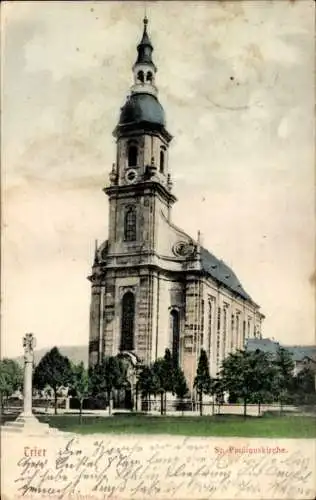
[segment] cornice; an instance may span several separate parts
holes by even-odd
[[[111,199],[112,196],[116,197],[120,194],[124,195],[124,194],[128,195],[130,192],[134,192],[136,194],[143,194],[146,189],[153,192],[159,192],[164,198],[168,200],[169,203],[175,203],[177,200],[176,196],[166,189],[163,185],[158,182],[154,181],[144,181],[144,182],[127,185],[123,185],[119,186],[117,185],[109,186],[102,189]]]
[[[117,139],[123,136],[129,135],[130,133],[135,134],[136,131],[140,135],[148,134],[150,135],[154,135],[158,133],[169,143],[172,141],[173,137],[162,125],[156,124],[149,122],[143,121],[145,122],[134,123],[122,125],[117,125],[112,133],[113,136]]]

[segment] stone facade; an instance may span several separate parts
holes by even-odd
[[[90,320],[89,364],[94,366],[105,355],[115,355],[119,353],[129,353],[142,364],[150,364],[163,355],[168,347],[183,369],[191,391],[201,348],[206,350],[210,363],[211,374],[215,376],[224,357],[234,349],[243,347],[247,338],[261,337],[261,324],[263,317],[258,306],[244,290],[232,270],[201,246],[199,238],[192,238],[172,223],[172,205],[177,201],[172,191],[171,172],[168,160],[168,149],[172,138],[166,128],[163,110],[157,98],[157,87],[152,83],[143,83],[141,72],[146,68],[155,74],[157,69],[151,60],[152,48],[145,23],[143,38],[138,47],[138,61],[134,66],[134,83],[130,95],[121,111],[120,119],[114,133],[117,143],[117,156],[111,170],[109,184],[104,190],[109,199],[109,239],[96,248],[95,257],[90,278],[92,286]]]

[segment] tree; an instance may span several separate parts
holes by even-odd
[[[167,392],[175,393],[175,381],[176,365],[173,360],[169,349],[167,348],[165,351],[164,358],[160,358],[155,361],[152,368],[156,378],[158,385],[158,392],[161,398],[161,415],[166,413],[166,400]]]
[[[166,384],[166,376],[165,363],[163,358],[158,358],[154,363],[152,368],[153,370],[154,376],[157,382],[157,392],[158,394],[159,392],[161,401],[160,406],[160,412],[162,416],[164,413],[164,396]]]
[[[84,367],[84,363],[82,362],[77,365],[72,365],[72,372],[71,389],[72,395],[78,398],[79,402],[79,423],[82,424],[82,412],[84,399],[88,397],[90,393],[91,389],[89,378],[88,370]]]
[[[47,385],[40,391],[40,396],[45,399],[45,411],[47,412],[49,407],[49,403],[54,396],[54,393],[52,389],[49,385]]]
[[[305,366],[302,370],[298,372],[294,378],[293,390],[293,394],[292,396],[296,404],[310,404],[314,405],[316,401],[315,384],[315,372],[311,366]]]
[[[223,381],[219,378],[215,378],[211,379],[210,389],[210,393],[212,396],[212,413],[214,416],[214,412],[215,402],[217,403],[219,407],[223,403],[224,399],[224,394]]]
[[[183,412],[183,399],[189,392],[189,391],[185,377],[184,373],[180,367],[176,367],[175,369],[174,378],[174,391],[177,396],[180,400],[180,404],[182,408],[182,414]]]
[[[250,365],[253,370],[252,391],[250,398],[250,400],[258,404],[258,415],[261,415],[261,404],[267,401],[271,401],[274,388],[274,383],[276,375],[276,368],[273,362],[271,354],[257,349],[253,354],[252,359],[250,359]]]
[[[210,392],[211,384],[211,378],[209,372],[209,365],[207,355],[204,349],[201,349],[200,356],[198,364],[197,373],[194,382],[194,387],[196,388],[199,398],[200,412],[201,417],[203,413],[203,394],[207,394]]]
[[[268,355],[258,350],[254,352],[245,350],[240,350],[234,353],[231,353],[224,359],[220,373],[224,390],[235,395],[243,400],[244,408],[244,417],[247,417],[247,405],[254,397],[260,405],[266,394],[273,390],[273,381],[276,373],[270,360]]]
[[[184,373],[182,369],[178,367],[175,371],[175,378],[174,391],[178,398],[183,399],[189,392],[186,379]]]
[[[159,382],[157,378],[156,374],[153,368],[148,366],[144,366],[139,374],[137,385],[138,383],[138,389],[140,390],[142,397],[149,400],[149,411],[150,409],[150,399],[151,395],[157,394],[159,389]]]
[[[175,364],[171,354],[170,349],[166,348],[163,360],[164,360],[166,378],[165,383],[165,390],[169,392],[173,392],[174,390],[174,377],[176,365]]]
[[[7,400],[16,390],[21,389],[23,382],[23,371],[19,364],[15,361],[11,359],[5,358],[0,361],[0,390],[1,406],[3,409],[4,400],[4,396]]]
[[[167,392],[174,394],[175,392],[175,384],[176,368],[177,366],[171,354],[170,349],[166,348],[168,349],[165,349],[164,359],[163,357],[164,365],[164,386],[165,408],[165,412],[166,414],[167,402]]]
[[[61,354],[57,347],[53,347],[49,352],[44,355],[35,369],[33,377],[33,383],[35,387],[41,390],[49,385],[53,391],[54,397],[54,411],[57,415],[57,401],[58,393],[62,387],[66,387],[71,381],[71,365],[69,359]]]
[[[109,406],[109,416],[112,412],[113,389],[121,389],[125,387],[127,382],[126,377],[126,371],[122,359],[112,356],[110,357],[105,357],[102,362],[94,367],[91,374],[91,386],[93,394],[98,395],[107,395]]]
[[[274,361],[274,365],[276,368],[276,376],[274,380],[274,385],[273,389],[275,393],[278,396],[280,404],[280,414],[283,410],[283,405],[289,392],[293,386],[294,378],[293,380],[294,362],[291,353],[286,349],[279,347],[276,354]]]
[[[315,374],[312,368],[307,366],[302,369],[302,370],[298,372],[295,378],[295,388],[297,392],[300,392],[304,394],[311,394],[315,393]]]

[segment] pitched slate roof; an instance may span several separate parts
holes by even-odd
[[[276,354],[278,347],[282,347],[290,352],[292,355],[293,360],[298,362],[304,360],[304,358],[309,358],[316,361],[316,346],[298,346],[300,345],[291,346],[281,345],[279,342],[268,339],[270,338],[262,339],[258,339],[253,338],[247,339],[246,348],[247,350],[254,351],[257,349],[274,354]]]
[[[252,301],[251,297],[248,294],[244,289],[241,284],[237,277],[230,267],[227,266],[223,261],[218,259],[202,246],[200,251],[201,257],[201,262],[203,270],[218,282],[222,284],[243,298]]]
[[[313,360],[314,361],[316,361],[316,346],[310,346],[312,345],[306,346],[300,346],[297,345],[293,346],[283,346],[291,352],[295,361],[301,361],[305,358],[307,357]]]
[[[275,354],[280,346],[279,342],[271,340],[268,338],[264,339],[250,338],[246,340],[246,349],[250,351],[254,351],[258,349],[264,352]]]

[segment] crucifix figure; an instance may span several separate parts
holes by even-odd
[[[32,379],[34,356],[34,349],[36,345],[36,340],[32,333],[28,333],[23,337],[24,357],[24,407],[23,416],[28,417],[32,416]]]
[[[23,411],[17,418],[15,421],[7,421],[3,427],[5,431],[14,432],[25,432],[29,435],[40,436],[45,435],[51,432],[48,424],[39,422],[32,412],[32,377],[33,373],[34,351],[36,344],[36,339],[32,333],[28,333],[23,337],[24,359],[24,398]]]

